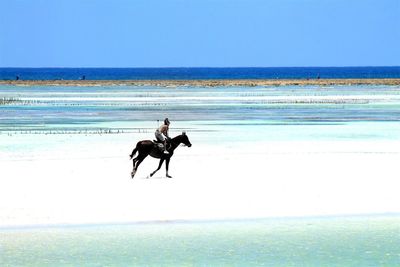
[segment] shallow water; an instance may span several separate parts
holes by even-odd
[[[336,217],[293,219],[277,219],[201,222],[169,222],[117,225],[79,226],[44,228],[0,229],[0,266],[156,266],[342,266],[399,266],[400,258],[400,218],[395,216],[375,216],[373,217]]]
[[[127,133],[132,134],[139,134],[141,138],[152,139],[154,130],[166,116],[172,121],[171,130],[172,137],[185,130],[196,143],[227,144],[237,144],[242,142],[285,141],[331,141],[400,140],[400,86],[332,86],[328,87],[312,86],[256,87],[216,87],[212,88],[192,87],[177,87],[173,88],[159,87],[107,86],[94,87],[36,86],[12,86],[0,85],[0,98],[9,101],[0,106],[0,151],[8,154],[40,149],[53,147],[64,143],[64,137],[73,134],[86,135]],[[54,142],[45,136],[50,134],[61,134]]]
[[[214,152],[225,153],[229,151],[245,153],[253,146],[277,141],[278,145],[267,149],[257,148],[264,156],[277,157],[281,152],[295,154],[293,146],[280,147],[278,142],[305,141],[306,150],[302,145],[296,147],[303,153],[392,153],[392,160],[399,152],[396,142],[400,139],[400,86],[267,87],[179,88],[118,86],[114,87],[28,87],[0,86],[0,99],[7,99],[7,103],[0,106],[0,164],[9,164],[14,160],[30,163],[32,177],[19,177],[36,189],[42,185],[37,185],[43,170],[51,174],[50,184],[43,185],[43,202],[37,201],[36,193],[16,182],[12,196],[26,206],[22,200],[31,198],[33,208],[37,204],[48,205],[47,193],[58,203],[66,203],[63,207],[74,207],[65,199],[44,189],[53,187],[61,191],[79,188],[75,208],[79,208],[88,197],[97,205],[106,203],[102,191],[92,191],[93,177],[79,176],[81,172],[70,166],[72,174],[77,175],[75,184],[66,179],[62,181],[56,179],[58,170],[52,171],[47,168],[35,170],[35,158],[50,163],[61,159],[89,160],[104,163],[104,158],[125,159],[133,143],[142,138],[152,138],[158,121],[168,116],[171,121],[171,136],[187,130],[193,144],[192,152],[196,154],[196,148],[214,146]],[[0,266],[346,266],[400,266],[400,220],[398,216],[372,216],[368,217],[345,217],[186,222],[140,223],[120,225],[101,225],[11,228],[0,228]],[[357,199],[359,185],[367,193],[365,184],[357,184],[363,177],[348,177],[344,175],[336,188],[350,186],[341,192],[329,192],[335,201],[342,192],[349,200]],[[130,194],[133,189],[123,190],[124,183],[109,183],[109,177],[115,178],[115,171],[110,170],[104,188],[116,190],[112,194]],[[374,180],[378,186],[372,188],[392,189],[382,203],[389,200],[396,187],[393,179],[385,186]],[[319,146],[314,141],[336,142],[351,141],[353,145]],[[339,182],[322,177],[320,183],[325,184],[328,189]],[[116,147],[105,155],[98,150],[99,146]],[[113,221],[103,208],[96,206],[103,218]],[[128,181],[129,170],[121,176],[121,180]],[[224,192],[226,183],[213,191]],[[195,182],[186,177],[174,181]],[[28,215],[35,217],[35,210],[27,210]],[[80,188],[84,182],[83,177],[87,178],[87,187]],[[385,173],[380,169],[376,177],[381,177]],[[13,203],[2,202],[2,207],[7,207]],[[62,214],[63,210],[57,207],[56,214]],[[313,192],[313,188],[303,185],[309,192]],[[240,149],[252,143],[244,152]],[[387,192],[383,189],[375,198]],[[294,177],[291,184],[301,179]],[[129,180],[129,186],[138,186]],[[388,140],[389,145],[380,145]],[[123,203],[129,207],[134,203]],[[399,210],[390,206],[388,210]]]
[[[113,130],[116,122],[126,122],[126,125],[119,125],[121,130],[128,130],[132,128],[131,123],[137,121],[156,121],[168,117],[173,121],[230,121],[237,125],[252,123],[256,125],[268,124],[277,125],[313,125],[350,124],[356,122],[398,122],[400,118],[400,86],[338,86],[326,87],[304,86],[270,87],[228,87],[206,88],[197,87],[183,88],[115,86],[111,87],[88,87],[38,86],[18,87],[1,85],[0,90],[0,99],[4,99],[8,102],[0,106],[0,131],[77,130],[94,130],[103,122],[105,128]]]

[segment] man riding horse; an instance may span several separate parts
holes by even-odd
[[[174,153],[174,150],[181,144],[186,146],[191,147],[192,145],[188,137],[185,132],[173,138],[169,137],[168,133],[170,122],[166,117],[163,125],[158,128],[155,132],[157,143],[150,140],[144,140],[138,142],[129,157],[133,160],[133,169],[131,173],[131,177],[134,177],[141,162],[148,156],[160,159],[158,168],[149,175],[151,177],[160,169],[164,161],[166,162],[166,175],[168,178],[172,178],[168,173],[169,164],[170,160]],[[163,144],[163,148],[160,151],[160,144]],[[134,157],[136,153],[138,153],[137,157]]]
[[[167,141],[170,140],[168,133],[170,122],[167,117],[166,119],[165,117],[164,124],[159,127],[155,132],[155,136],[158,142],[163,144],[163,153],[165,154],[169,154],[169,152],[167,150]]]
[[[168,173],[169,164],[170,160],[174,153],[174,150],[181,144],[191,148],[192,145],[188,137],[184,131],[182,134],[175,137],[170,140],[169,152],[168,154],[164,154],[155,143],[150,140],[144,140],[138,142],[129,157],[133,160],[133,169],[131,173],[132,179],[136,173],[138,168],[141,163],[146,157],[150,155],[152,157],[160,159],[159,164],[157,169],[150,174],[150,178],[160,169],[164,161],[166,161],[166,177],[171,178],[171,177]],[[134,156],[138,151],[138,156],[134,158]]]

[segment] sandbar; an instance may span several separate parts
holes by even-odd
[[[33,86],[37,85],[40,86],[121,86],[125,85],[134,86],[149,86],[172,87],[189,87],[193,86],[210,87],[233,86],[289,86],[293,85],[298,86],[305,86],[309,85],[318,86],[345,85],[400,85],[400,78],[389,78],[387,79],[216,79],[194,80],[0,80],[0,85]]]

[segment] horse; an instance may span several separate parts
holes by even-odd
[[[131,173],[131,177],[134,178],[138,168],[142,161],[149,155],[155,158],[159,158],[160,160],[158,168],[150,174],[150,178],[160,169],[164,161],[166,161],[166,177],[173,178],[168,173],[169,164],[170,160],[173,155],[174,151],[181,143],[191,148],[192,144],[190,142],[188,137],[184,131],[182,134],[170,139],[169,144],[167,147],[168,154],[163,153],[159,147],[157,143],[150,140],[139,141],[134,149],[130,155],[130,159],[133,159],[133,169]],[[137,151],[139,156],[133,158]]]

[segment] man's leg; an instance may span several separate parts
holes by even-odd
[[[164,143],[164,152],[165,154],[169,154],[169,152],[167,150],[167,141],[165,138]]]

